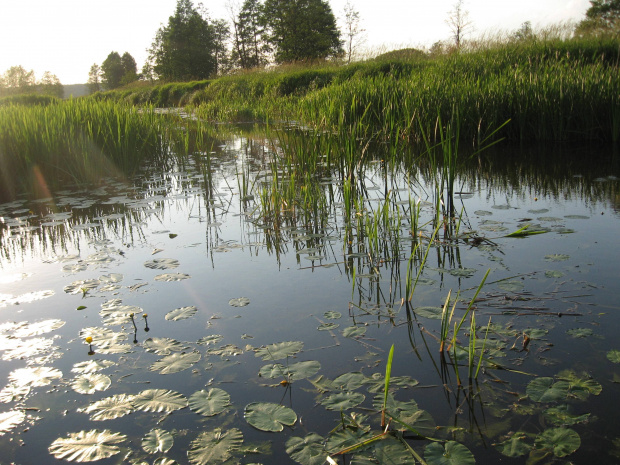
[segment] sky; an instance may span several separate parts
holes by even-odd
[[[137,62],[139,72],[147,56],[147,52],[160,26],[167,24],[169,17],[174,14],[177,0],[0,0],[0,74],[17,64],[35,72],[36,78],[40,79],[45,71],[55,74],[63,84],[86,83],[92,63],[101,64],[111,51],[129,52]],[[362,26],[366,31],[366,47],[375,52],[407,47],[427,48],[439,40],[450,40],[450,30],[446,21],[457,0],[349,0],[360,15]],[[514,31],[527,20],[536,28],[583,19],[590,4],[589,0],[464,0],[464,6],[472,23],[473,31],[469,38],[502,31]],[[227,5],[231,1],[243,2],[240,0],[202,0],[212,18],[229,19]],[[328,0],[336,18],[342,18],[346,0]]]

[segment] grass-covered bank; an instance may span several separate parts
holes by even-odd
[[[34,193],[36,197],[48,197],[56,186],[97,182],[105,176],[130,174],[148,158],[162,160],[168,156],[173,139],[179,145],[183,145],[184,137],[169,137],[175,126],[169,117],[165,118],[151,108],[141,108],[114,102],[98,102],[82,99],[30,104],[14,104],[0,105],[0,199],[14,198],[17,194],[25,192]]]
[[[620,39],[587,38],[566,40],[556,39],[487,44],[472,50],[436,56],[420,54],[398,58],[393,55],[345,66],[288,67],[222,77],[216,80],[139,87],[97,95],[93,98],[122,100],[135,104],[163,106],[192,106],[201,117],[216,121],[293,120],[330,130],[359,124],[361,117],[368,130],[385,138],[421,138],[421,129],[432,132],[437,116],[446,121],[458,110],[462,137],[472,139],[511,120],[501,135],[512,140],[583,140],[618,141],[620,137],[620,80],[618,69],[620,54]]]

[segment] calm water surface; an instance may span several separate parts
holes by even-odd
[[[542,151],[511,153],[505,148],[461,172],[455,203],[460,218],[450,238],[441,228],[431,244],[434,193],[423,167],[414,182],[401,173],[383,177],[380,160],[371,164],[359,183],[366,188],[363,215],[369,218],[384,204],[387,190],[396,240],[380,237],[380,251],[368,254],[368,241],[356,228],[346,244],[341,185],[336,175],[321,180],[326,204],[320,219],[301,214],[276,228],[261,216],[259,199],[241,201],[236,174],[248,166],[256,189],[268,178],[265,152],[254,143],[238,136],[215,148],[212,187],[192,163],[163,173],[148,169],[134,179],[110,180],[89,189],[68,189],[40,201],[19,200],[0,206],[0,385],[0,446],[3,463],[56,463],[48,448],[58,439],[82,431],[107,430],[125,435],[119,453],[98,463],[152,463],[163,456],[184,464],[202,431],[239,429],[247,446],[260,447],[261,454],[237,451],[229,463],[295,463],[286,452],[287,440],[316,433],[325,439],[341,420],[340,408],[326,401],[332,394],[357,393],[356,402],[342,404],[344,415],[363,415],[362,423],[377,433],[381,421],[373,397],[381,395],[387,354],[394,343],[393,396],[402,403],[414,400],[425,413],[412,423],[420,432],[466,445],[479,463],[618,463],[620,457],[619,401],[620,378],[618,330],[620,199],[617,167],[604,152],[599,159],[584,151],[548,153],[549,165],[541,166]],[[480,350],[491,318],[481,373],[471,387],[467,380],[467,356],[458,349],[459,372],[464,388],[459,388],[452,350],[442,358],[439,352],[440,311],[449,293],[460,292],[453,323],[459,321],[487,269],[491,270],[474,306]],[[136,404],[127,415],[96,421],[86,409],[95,402],[124,394],[134,396],[151,389],[176,392],[184,404],[167,412],[160,404],[149,410]],[[257,402],[288,406],[298,419],[280,432],[260,431],[243,418],[246,405]],[[184,405],[196,392],[218,388],[230,395],[229,405],[213,416],[202,415]],[[143,438],[154,428],[170,433],[175,441],[168,451],[150,454],[142,448]],[[285,376],[268,377],[269,365],[280,362],[284,367],[310,360],[314,368],[281,386]],[[431,248],[410,304],[406,304],[407,267],[417,240],[420,244],[410,274],[415,277],[425,250]],[[579,436],[576,447],[557,442],[569,451],[545,449],[544,433],[556,429]],[[259,357],[259,347],[298,341],[304,345],[287,356]],[[195,355],[179,362],[153,350],[153,341],[179,342],[168,354]],[[110,381],[84,381],[84,362],[100,361],[97,372]],[[504,237],[527,224],[546,233],[522,238]],[[520,455],[502,453],[502,445],[521,434]],[[412,235],[411,202],[420,202],[419,229]],[[530,383],[537,378],[550,380],[542,400]],[[470,337],[469,318],[459,333],[458,344],[466,348]],[[408,441],[423,457],[429,440]],[[557,421],[548,411],[554,408],[573,413]],[[230,305],[241,296],[250,300],[247,306]]]

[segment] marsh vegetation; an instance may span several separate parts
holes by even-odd
[[[618,104],[617,41],[554,41],[428,59],[372,62],[345,67],[253,73],[213,81],[98,94],[88,99],[0,105],[0,150],[2,166],[0,324],[1,430],[2,455],[12,462],[97,461],[101,463],[355,463],[565,463],[614,463],[620,454],[613,403],[617,393],[617,266],[614,253],[618,218]],[[572,145],[507,145],[507,139],[532,142],[572,140]],[[261,120],[261,124],[211,124],[213,120]],[[195,103],[193,107],[162,110],[150,105]]]

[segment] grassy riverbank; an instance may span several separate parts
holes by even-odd
[[[620,137],[620,75],[618,71],[620,39],[536,39],[518,42],[489,43],[472,50],[435,56],[417,54],[399,58],[392,55],[346,66],[287,67],[228,76],[213,80],[187,83],[174,83],[157,86],[143,86],[95,95],[97,99],[123,100],[133,104],[149,104],[157,106],[192,106],[200,117],[216,121],[271,121],[292,120],[329,130],[363,124],[372,132],[386,138],[420,139],[423,133],[433,132],[437,116],[446,122],[457,112],[462,123],[461,132],[464,138],[474,139],[510,120],[502,135],[508,139],[524,141],[577,140],[618,141]]]

